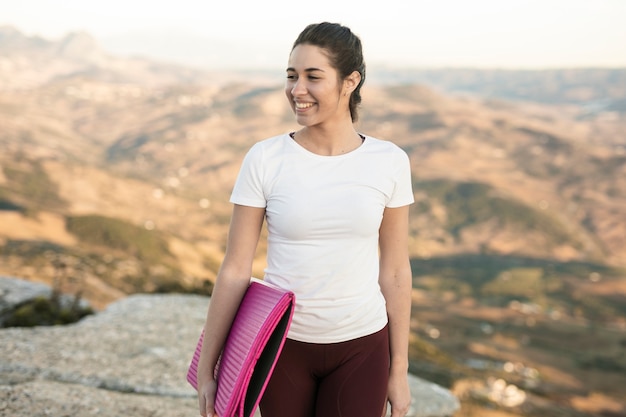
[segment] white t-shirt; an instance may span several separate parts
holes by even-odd
[[[296,307],[288,337],[295,340],[316,343],[335,343],[371,334],[383,328],[387,322],[385,302],[378,283],[379,267],[378,241],[380,224],[385,207],[398,207],[411,204],[413,199],[409,158],[403,150],[391,142],[367,137],[359,148],[345,154],[334,156],[323,156],[310,152],[298,144],[286,133],[256,143],[246,154],[230,200],[234,204],[265,208],[268,233],[267,266],[264,280],[294,292],[296,297]]]

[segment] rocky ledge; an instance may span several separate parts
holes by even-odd
[[[128,416],[139,417],[189,417],[198,415],[195,392],[187,383],[185,377],[187,368],[203,323],[210,297],[171,294],[167,295],[132,295],[111,304],[103,311],[70,325],[45,327],[0,329],[0,415],[13,417],[64,416],[81,417],[93,416],[106,417]],[[413,406],[409,415],[417,417],[449,417],[459,409],[459,402],[448,390],[409,374],[413,398]],[[17,295],[0,288],[0,298],[8,299]]]

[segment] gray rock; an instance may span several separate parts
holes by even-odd
[[[202,296],[169,294],[165,295],[133,295],[112,304],[105,310],[72,325],[29,328],[0,329],[0,415],[13,417],[54,416],[168,416],[198,416],[195,392],[185,380],[186,371],[203,324],[210,299]],[[451,416],[459,407],[458,401],[449,391],[429,382],[410,376],[414,401],[410,416],[421,417],[438,417]]]
[[[52,288],[45,284],[27,281],[16,278],[4,276],[0,276],[0,327],[4,325],[7,317],[17,308],[21,305],[31,300],[41,297],[49,298],[52,294]],[[73,296],[62,294],[59,300],[62,306],[68,307],[71,306],[75,299]],[[85,299],[79,300],[81,309],[91,307]]]
[[[13,417],[42,417],[46,416],[61,417],[194,417],[199,416],[196,405],[196,400],[191,398],[176,398],[147,395],[123,393],[80,385],[43,380],[35,380],[17,385],[0,385],[0,416]]]
[[[4,276],[0,276],[0,317],[11,311],[17,306],[25,302],[42,296],[47,297],[51,295],[51,288],[47,285]]]

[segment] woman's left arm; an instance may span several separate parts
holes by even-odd
[[[379,283],[386,301],[389,324],[390,352],[391,363],[388,390],[388,399],[391,405],[391,417],[404,417],[410,408],[411,396],[408,381],[408,353],[411,307],[412,276],[408,252],[408,220],[409,206],[394,208],[385,208],[379,234],[380,260],[380,268]]]

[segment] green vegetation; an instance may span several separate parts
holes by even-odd
[[[191,287],[181,283],[183,274],[176,258],[170,253],[166,237],[161,232],[144,228],[119,219],[96,215],[68,217],[66,226],[68,231],[78,237],[81,242],[92,246],[89,263],[91,270],[97,271],[101,279],[126,293],[147,292],[170,293],[168,292],[207,294],[212,293],[212,287],[209,283]],[[98,249],[105,250],[108,255],[108,261],[96,253]],[[83,254],[83,262],[87,261]]]
[[[73,323],[94,312],[90,306],[81,301],[84,289],[84,277],[82,265],[77,258],[65,254],[62,247],[43,242],[36,244],[26,241],[11,241],[0,251],[1,255],[19,253],[33,260],[31,266],[39,266],[44,263],[54,268],[53,285],[49,296],[42,296],[26,301],[15,307],[12,311],[3,313],[2,327],[25,327],[68,324]]]
[[[521,231],[535,230],[541,232],[554,246],[567,243],[580,248],[580,243],[555,219],[544,213],[515,200],[498,195],[495,189],[488,184],[473,182],[457,182],[441,179],[440,180],[422,181],[415,184],[415,189],[424,191],[430,198],[438,200],[446,207],[447,217],[446,230],[457,238],[464,228],[488,221],[495,220],[503,227],[511,226]],[[426,210],[430,208],[426,205],[421,205],[420,210]]]
[[[0,187],[0,211],[15,211],[23,213],[26,212],[25,208],[22,206],[13,202],[11,199],[6,196],[7,192],[3,187]]]
[[[580,355],[576,360],[578,366],[583,369],[595,369],[607,372],[612,372],[621,373],[626,372],[626,355],[623,350],[618,353],[612,354],[605,354],[589,353]]]
[[[411,333],[409,346],[410,372],[443,386],[450,387],[453,385],[455,374],[460,371],[460,367],[452,357],[437,347],[421,338],[414,333]]]
[[[411,115],[409,126],[409,130],[412,132],[422,132],[426,130],[433,129],[442,128],[446,126],[440,119],[436,112],[428,112],[426,113],[418,113]]]
[[[102,246],[132,255],[143,261],[159,263],[163,263],[173,259],[169,251],[166,239],[157,231],[148,230],[119,219],[96,215],[68,217],[66,226],[68,231],[76,236],[83,242],[98,246]]]
[[[209,281],[202,281],[202,283],[192,287],[185,285],[178,280],[170,280],[168,281],[164,281],[156,284],[156,289],[155,287],[154,293],[168,293],[189,294],[193,294],[209,296],[212,294],[213,288],[213,283]]]
[[[4,245],[0,245],[0,260],[4,257],[17,257],[23,259],[25,263],[37,269],[53,266],[57,271],[55,276],[71,277],[73,282],[80,281],[80,277],[89,275],[96,276],[110,286],[128,294],[141,292],[168,293],[189,293],[205,295],[210,295],[212,291],[212,283],[208,281],[200,281],[196,284],[183,284],[183,274],[173,258],[169,259],[165,258],[158,261],[147,261],[133,257],[127,252],[116,251],[96,245],[84,244],[78,249],[68,248],[46,241],[17,240],[9,239]]]
[[[8,180],[8,184],[0,191],[0,201],[10,202],[14,206],[22,211],[37,211],[42,209],[53,210],[63,208],[66,203],[58,194],[58,190],[56,185],[48,176],[44,168],[39,161],[21,161],[28,165],[28,169],[21,165],[7,166],[3,167],[5,175]]]
[[[29,265],[36,267],[42,266],[45,263],[49,263],[49,261],[44,258],[46,253],[62,254],[65,250],[61,245],[46,241],[21,240],[17,239],[8,239],[4,245],[5,246],[0,246],[0,256],[15,256],[21,258],[26,259]]]
[[[545,272],[540,268],[514,268],[503,272],[494,279],[482,286],[481,293],[487,296],[492,295],[506,295],[514,297],[518,297],[524,299],[532,299],[541,296],[546,290],[543,278]]]
[[[254,88],[241,94],[234,100],[233,115],[238,118],[248,118],[260,115],[259,104],[259,99],[263,100],[264,97],[274,92],[276,88],[268,87],[257,87],[259,88]],[[232,103],[226,103],[231,107]]]
[[[147,134],[142,134],[133,138],[127,137],[110,147],[108,149],[106,153],[106,161],[110,163],[115,163],[130,158],[134,158],[143,144],[150,141],[151,137]]]
[[[411,260],[414,287],[428,290],[434,293],[452,291],[458,296],[467,296],[475,298],[485,305],[506,306],[512,300],[533,302],[545,308],[556,307],[564,308],[575,314],[600,322],[626,316],[626,307],[622,298],[607,296],[601,297],[589,294],[581,294],[575,285],[567,284],[573,280],[587,281],[592,274],[599,274],[605,279],[625,279],[626,271],[599,264],[580,262],[560,262],[549,259],[530,258],[482,254],[465,254],[453,256],[425,259],[415,258]]]
[[[58,297],[38,297],[18,307],[4,322],[4,327],[29,327],[47,325],[61,325],[73,323],[88,315],[93,314],[93,310],[88,307],[81,306],[76,298],[76,302],[66,305],[60,301]]]

